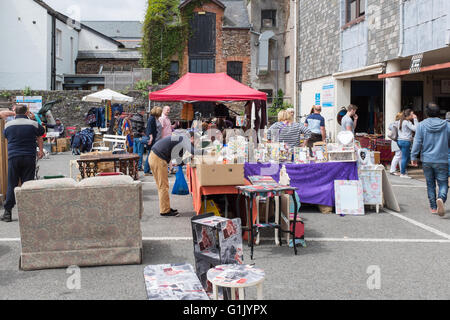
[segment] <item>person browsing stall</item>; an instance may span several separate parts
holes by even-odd
[[[150,153],[149,160],[149,164],[158,189],[159,204],[160,210],[160,215],[165,217],[170,216],[178,216],[179,214],[178,210],[172,209],[170,206],[169,187],[168,174],[168,166],[172,159],[180,160],[186,151],[190,152],[192,155],[197,154],[201,154],[201,150],[195,152],[193,144],[194,142],[194,132],[190,131],[189,134],[176,134],[163,138],[154,144]]]
[[[39,147],[38,158],[40,159],[44,156],[43,147],[43,136],[45,132],[44,128],[35,121],[31,120],[27,117],[28,109],[26,105],[16,105],[15,110],[16,115],[15,119],[6,123],[4,133],[8,143],[8,184],[6,197],[6,201],[4,205],[4,213],[0,220],[7,222],[12,222],[12,210],[16,203],[14,188],[18,186],[19,180],[23,183],[30,180],[34,180],[35,176],[36,162],[36,152],[37,146]]]
[[[398,137],[397,144],[401,150],[402,158],[400,167],[401,171],[400,177],[410,179],[411,177],[407,175],[407,167],[411,157],[411,147],[413,139],[413,135],[419,123],[417,117],[411,109],[405,109],[402,113],[400,119],[396,122],[398,129]]]
[[[357,106],[351,104],[346,108],[347,112],[346,114],[341,120],[341,130],[344,131],[352,131],[354,134],[357,124],[358,117],[356,113],[358,108]]]
[[[301,147],[301,135],[304,134],[306,141],[310,138],[311,134],[311,130],[307,127],[300,123],[293,122],[293,118],[291,114],[285,110],[283,110],[278,113],[278,122],[274,123],[268,130],[267,136],[268,140],[276,140],[276,137],[278,137],[278,141],[286,143],[290,148],[297,147]],[[303,144],[303,146],[306,145],[307,141]]]

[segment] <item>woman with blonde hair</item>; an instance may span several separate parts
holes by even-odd
[[[159,140],[161,139],[162,135],[162,125],[159,119],[161,117],[163,110],[161,107],[157,106],[152,108],[150,112],[150,116],[147,123],[146,134],[148,138],[148,154],[149,156],[153,145]],[[151,174],[147,155],[144,165],[144,174],[149,175]]]
[[[287,143],[290,148],[296,147],[300,147],[301,134],[304,134],[306,140],[310,138],[311,134],[311,131],[301,123],[295,123],[292,114],[286,110],[283,110],[278,113],[278,122],[275,123],[269,128],[267,136],[268,140],[274,140],[274,142],[283,142]],[[278,137],[278,139],[275,138]]]
[[[400,176],[402,178],[406,178],[411,179],[411,177],[407,175],[407,167],[410,160],[411,151],[411,147],[413,139],[413,135],[419,123],[417,117],[414,113],[412,109],[405,109],[402,113],[399,120],[395,122],[398,126],[398,138],[397,143],[402,153],[402,158],[400,168],[401,173]]]
[[[399,176],[401,174],[397,172],[397,166],[399,166],[402,158],[402,153],[397,143],[397,141],[392,140],[391,143],[391,151],[395,153],[395,154],[392,160],[390,170],[390,174],[393,175]],[[398,112],[395,118],[395,122],[391,123],[389,127],[390,132],[391,131],[396,130],[398,131],[398,127],[396,123],[396,122],[400,120],[402,115],[402,112]],[[395,129],[393,128],[396,127]]]

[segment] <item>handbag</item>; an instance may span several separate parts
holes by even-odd
[[[398,139],[398,128],[396,124],[394,123],[391,127],[387,136],[388,136],[388,138],[394,141],[397,141]]]

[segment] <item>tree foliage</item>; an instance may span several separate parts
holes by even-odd
[[[153,82],[162,83],[167,83],[169,79],[169,73],[170,63],[174,57],[182,66],[183,54],[190,32],[190,20],[192,17],[194,8],[203,4],[200,0],[192,1],[180,12],[179,8],[180,0],[148,0],[148,5],[143,27],[143,41],[141,49],[142,53],[141,65],[146,68],[152,68]]]

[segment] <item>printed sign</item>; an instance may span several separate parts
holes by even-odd
[[[37,113],[42,107],[42,96],[16,96],[16,103],[27,105],[30,111],[34,113]]]
[[[315,96],[315,105],[321,105],[321,95],[320,93],[316,93]]]
[[[332,83],[326,83],[328,84],[324,84],[322,88],[322,106],[325,107],[333,107],[334,105],[334,84]]]

